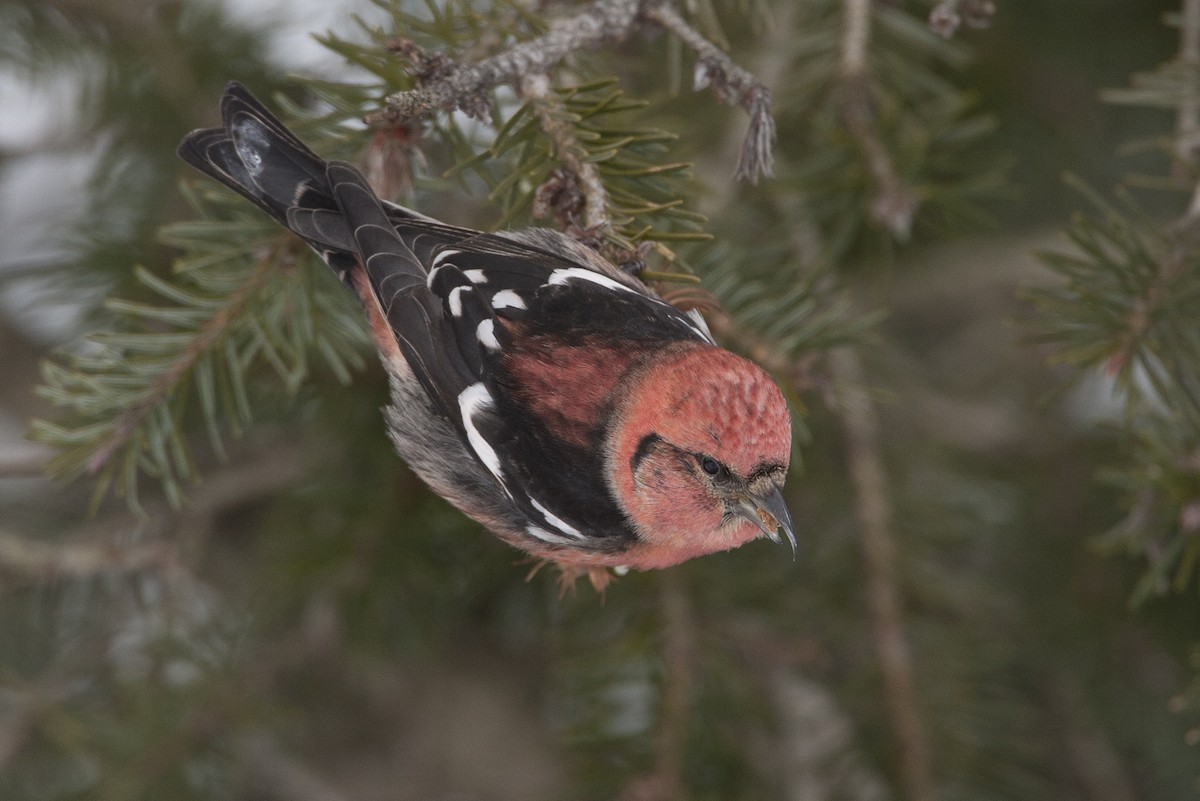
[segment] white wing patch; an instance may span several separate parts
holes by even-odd
[[[578,539],[583,539],[582,533],[555,515],[534,498],[528,497],[531,503],[542,515],[549,524],[568,536]]]
[[[463,271],[463,273],[466,278],[474,284],[480,284],[487,283],[488,279],[485,273],[482,269],[471,269]]]
[[[551,544],[564,545],[573,545],[572,540],[552,533],[536,525],[531,524],[526,527],[526,533],[535,538]]]
[[[715,344],[715,342],[705,320],[700,312],[696,309],[690,309],[684,313],[694,322],[693,329],[697,331],[709,342]]]
[[[492,298],[491,304],[494,309],[508,308],[521,309],[527,309],[526,305],[523,299],[514,291],[510,289],[506,289],[495,293]]]
[[[462,303],[461,294],[467,291],[471,291],[470,287],[462,286],[458,286],[451,290],[447,300],[451,314],[455,317],[462,317]]]
[[[476,330],[476,336],[479,342],[485,347],[491,350],[500,350],[500,345],[495,334],[494,325],[494,319],[490,318],[486,318],[479,323]]]
[[[641,295],[637,291],[595,271],[585,268],[574,267],[557,269],[552,272],[547,282],[550,285],[561,285],[574,278],[591,282],[606,288],[620,290]]]
[[[441,266],[444,261],[453,256],[460,255],[463,251],[452,249],[448,249],[441,252],[432,259],[431,266],[435,268]]]
[[[469,386],[458,395],[458,402],[460,411],[469,444],[479,459],[500,484],[508,495],[508,490],[504,480],[500,459],[491,445],[480,433],[473,419],[475,415],[490,409],[494,406],[494,400],[484,384],[480,382]]]

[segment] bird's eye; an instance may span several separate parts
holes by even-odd
[[[721,464],[711,457],[706,456],[701,458],[701,467],[704,472],[711,476],[715,476],[720,472]]]

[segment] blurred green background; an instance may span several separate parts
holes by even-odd
[[[141,482],[141,516],[112,496],[89,508],[95,482],[37,478],[44,451],[25,439],[31,419],[62,420],[64,412],[35,392],[43,360],[90,352],[83,336],[115,328],[104,298],[152,299],[133,267],[167,278],[185,232],[162,238],[160,227],[197,217],[179,187],[198,183],[173,154],[183,133],[214,122],[224,82],[238,78],[276,107],[317,109],[300,124],[322,152],[365,159],[375,152],[367,131],[334,124],[375,108],[406,72],[390,55],[348,64],[345,53],[378,53],[400,18],[389,4],[0,0],[0,800],[171,799],[538,801],[542,799],[956,799],[1173,800],[1200,796],[1200,607],[1186,561],[1200,551],[1200,471],[1195,428],[1172,415],[1150,435],[1127,414],[1131,389],[1102,368],[1114,345],[1077,370],[1049,359],[1081,324],[1061,307],[1038,307],[1026,291],[1063,283],[1036,254],[1072,250],[1062,232],[1089,202],[1063,178],[1070,172],[1108,198],[1118,183],[1132,184],[1146,230],[1170,231],[1185,210],[1194,176],[1169,156],[1180,102],[1114,106],[1100,96],[1177,57],[1180,33],[1164,21],[1178,3],[1084,0],[998,2],[988,29],[961,28],[948,43],[927,32],[931,3],[877,2],[872,43],[873,109],[882,140],[923,201],[909,238],[893,236],[870,217],[870,174],[837,113],[837,58],[844,4],[822,0],[695,3],[696,22],[773,89],[780,132],[778,176],[755,187],[730,185],[745,115],[691,89],[691,56],[662,34],[579,59],[573,79],[618,75],[629,97],[649,101],[635,120],[679,135],[661,158],[695,162],[686,205],[708,215],[713,242],[679,249],[736,317],[796,360],[799,457],[788,486],[800,557],[763,542],[657,573],[622,577],[601,597],[585,586],[562,597],[550,569],[526,580],[532,566],[424,488],[391,451],[382,424],[386,377],[352,330],[349,383],[315,356],[288,385],[267,368],[247,372],[254,417],[215,455],[198,415],[184,425],[200,482],[182,481],[185,503],[174,508],[154,480]],[[865,556],[854,425],[845,415],[847,392],[867,398],[880,430],[870,454],[883,466],[895,579],[912,706],[880,663],[881,626],[869,595],[881,579]],[[444,179],[462,154],[445,119],[425,132],[405,202],[454,223],[487,227],[502,216],[480,179]],[[479,21],[448,25],[456,59],[477,58],[576,8],[574,4],[476,4]],[[790,310],[768,302],[794,289],[829,316],[830,336],[782,320]],[[354,320],[353,302],[309,260],[314,293]],[[1191,292],[1179,292],[1181,342],[1200,336]],[[915,711],[918,754],[895,705]],[[1180,386],[1200,373],[1181,350]],[[399,9],[424,20],[438,14],[397,0]],[[852,369],[838,368],[837,348],[853,349]],[[309,38],[333,30],[339,51]],[[767,299],[739,302],[743,283]],[[1189,250],[1181,272],[1198,274]]]

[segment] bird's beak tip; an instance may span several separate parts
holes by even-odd
[[[791,548],[794,562],[797,554],[797,543],[792,522],[781,491],[778,487],[762,495],[747,499],[742,503],[741,515],[757,526],[764,536],[778,545],[784,541],[779,532],[781,528]]]

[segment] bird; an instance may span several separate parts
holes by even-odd
[[[670,567],[699,556],[731,549],[761,537],[796,548],[794,528],[782,492],[790,461],[792,439],[790,409],[776,382],[757,364],[717,345],[700,311],[673,307],[633,275],[571,236],[544,227],[488,233],[447,224],[379,197],[353,164],[320,158],[240,83],[230,82],[221,100],[222,126],[194,131],[183,138],[177,154],[190,165],[246,198],[307,243],[357,296],[390,383],[390,402],[383,412],[395,450],[433,491],[538,564],[555,563],[569,586],[585,574],[601,592],[614,574]]]

